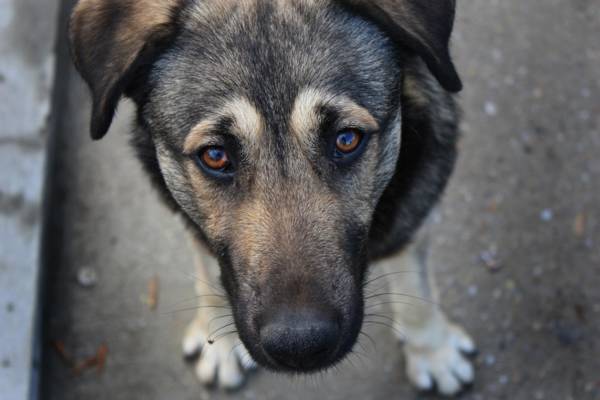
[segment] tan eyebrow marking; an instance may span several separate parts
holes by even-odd
[[[294,135],[304,142],[312,142],[315,138],[314,133],[322,122],[322,115],[320,115],[318,108],[322,106],[327,106],[336,110],[345,124],[353,127],[366,129],[370,131],[375,131],[379,129],[379,124],[369,112],[346,96],[340,95],[334,95],[320,89],[312,88],[308,88],[301,91],[296,98],[290,120],[290,129]]]
[[[207,119],[194,126],[190,132],[187,136],[184,143],[184,154],[189,155],[194,153],[199,148],[202,143],[203,137],[207,135],[215,129],[216,125],[216,119]]]
[[[264,119],[260,113],[256,108],[249,100],[243,97],[238,97],[226,102],[222,108],[215,114],[201,121],[191,129],[184,142],[184,154],[193,154],[203,142],[204,136],[214,132],[221,118],[231,118],[232,122],[232,130],[234,134],[250,142],[256,142],[257,138],[262,135],[265,129]]]

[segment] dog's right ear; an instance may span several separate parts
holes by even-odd
[[[462,83],[450,56],[449,47],[449,42],[453,27],[456,5],[454,0],[338,0],[344,5],[372,20],[399,45],[413,51],[423,59],[432,73],[443,87],[450,92],[459,92],[462,88]]]
[[[153,62],[166,45],[176,34],[176,13],[182,6],[184,0],[80,0],[74,9],[70,23],[70,46],[75,65],[92,92],[93,102],[91,133],[93,139],[100,139],[105,135],[110,126],[120,99],[134,80],[140,68]]]

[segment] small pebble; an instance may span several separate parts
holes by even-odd
[[[10,313],[14,312],[15,308],[15,307],[14,303],[10,302],[6,304],[6,312],[9,313]]]
[[[575,326],[558,321],[554,323],[553,332],[560,344],[566,347],[574,345],[580,341],[582,337],[582,332]]]
[[[487,115],[492,117],[497,115],[497,107],[495,103],[491,101],[487,101],[484,106],[484,110]]]
[[[550,209],[545,209],[541,211],[540,215],[540,219],[545,222],[548,222],[552,220],[554,216],[554,214],[552,210]]]
[[[474,285],[470,285],[472,286],[469,286],[467,292],[470,297],[475,297],[478,293],[478,287]]]
[[[519,66],[517,70],[517,74],[521,76],[526,76],[528,74],[528,70],[527,67],[523,66]]]
[[[500,263],[497,256],[497,251],[494,245],[493,247],[487,250],[481,252],[479,257],[481,261],[486,267],[492,271],[498,271],[501,267]]]
[[[257,397],[255,393],[250,391],[246,391],[244,394],[244,398],[249,400],[253,400],[257,399]]]
[[[509,377],[506,375],[500,375],[498,382],[502,385],[506,385],[509,381]]]
[[[77,276],[77,280],[80,286],[87,288],[93,287],[97,284],[98,280],[97,274],[95,270],[89,267],[83,267],[78,270]]]
[[[534,399],[537,400],[541,400],[545,399],[545,394],[541,391],[539,390],[534,393]]]
[[[484,361],[487,366],[492,366],[496,364],[496,358],[493,354],[489,354],[485,356]]]
[[[438,224],[442,222],[443,218],[441,212],[437,211],[435,211],[432,215],[432,220],[434,224]]]
[[[586,172],[583,172],[580,177],[581,182],[585,183],[589,183],[591,179],[590,174]]]
[[[494,48],[492,51],[492,58],[497,62],[502,60],[503,59],[503,55],[501,50],[497,48]]]
[[[2,367],[5,368],[9,368],[11,366],[11,362],[10,361],[8,358],[4,358],[1,363]]]
[[[512,280],[507,280],[505,283],[505,285],[506,289],[510,291],[514,291],[516,287],[516,283]]]
[[[589,98],[591,95],[591,90],[588,88],[582,88],[580,92],[581,96],[585,98]]]
[[[594,389],[596,385],[594,382],[589,382],[585,385],[584,389],[586,393],[591,393]]]
[[[532,272],[534,277],[539,277],[543,275],[543,268],[540,266],[536,266],[533,270]]]
[[[587,110],[581,110],[578,114],[579,119],[583,121],[588,121],[591,117],[591,113]]]

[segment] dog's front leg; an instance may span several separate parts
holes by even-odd
[[[196,367],[196,373],[201,382],[207,385],[215,384],[224,389],[236,389],[243,384],[245,371],[256,367],[255,363],[247,352],[237,335],[231,311],[225,296],[219,289],[218,281],[219,267],[216,259],[207,253],[197,239],[192,238],[191,242],[194,249],[196,269],[195,286],[199,301],[198,310],[196,316],[187,329],[183,341],[183,352],[187,359],[199,355]]]
[[[426,240],[422,240],[419,244],[413,244],[402,253],[382,263],[388,277],[394,321],[405,344],[404,350],[406,358],[407,374],[412,383],[422,390],[431,390],[435,383],[439,391],[445,395],[453,395],[459,392],[463,386],[472,382],[474,375],[472,364],[463,354],[475,352],[475,344],[462,328],[450,322],[440,308],[432,274],[428,270],[426,259]]]

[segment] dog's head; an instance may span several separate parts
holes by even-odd
[[[118,100],[125,94],[137,102],[139,130],[151,138],[164,181],[182,211],[193,221],[199,233],[220,262],[223,282],[230,299],[240,336],[257,362],[276,370],[309,371],[327,367],[340,359],[354,346],[364,316],[362,287],[368,256],[367,245],[374,211],[395,170],[401,147],[403,60],[420,56],[443,87],[450,91],[460,90],[460,81],[449,57],[448,43],[453,21],[454,0],[272,0],[81,0],[74,12],[71,27],[72,51],[77,67],[93,92],[92,136],[98,140],[108,131]]]

